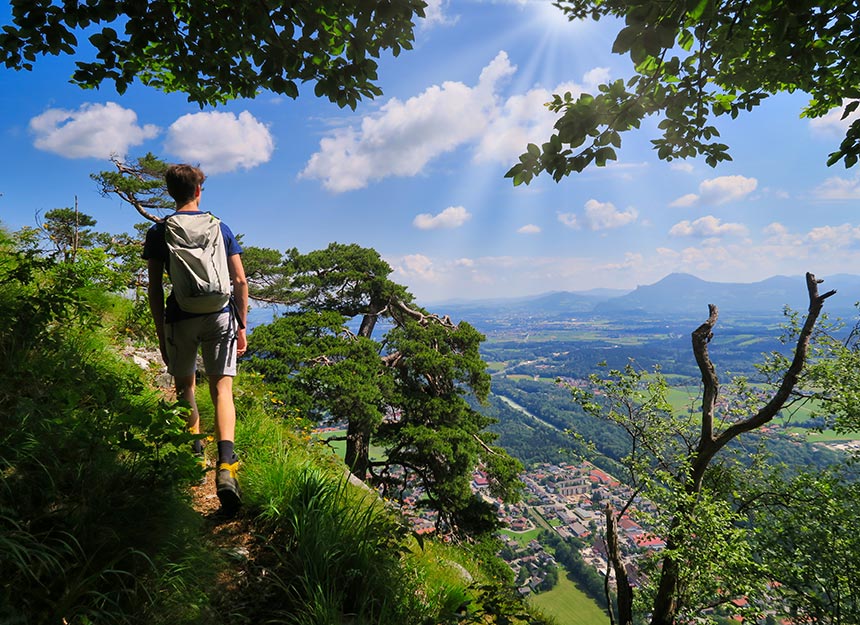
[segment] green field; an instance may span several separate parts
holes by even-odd
[[[531,541],[537,538],[541,531],[540,527],[523,532],[516,532],[505,529],[500,530],[501,533],[509,536],[522,546],[528,545]]]
[[[560,571],[558,584],[551,591],[531,596],[528,600],[548,616],[554,617],[559,625],[608,625],[609,617],[594,601],[587,596],[571,581]]]
[[[793,427],[793,424],[803,423],[811,417],[815,407],[812,403],[808,403],[784,409],[778,417],[774,420],[774,424],[786,426],[786,431],[806,436],[807,442],[825,442],[858,440],[858,433],[839,435],[832,431],[816,432],[807,428]],[[701,408],[701,390],[694,384],[684,384],[668,388],[667,398],[675,413],[680,414],[698,413]]]

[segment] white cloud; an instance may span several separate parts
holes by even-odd
[[[770,245],[792,247],[799,247],[802,243],[802,237],[791,233],[786,226],[778,222],[773,222],[764,228],[762,232],[765,236],[765,245]]]
[[[456,24],[460,17],[456,15],[452,16],[448,14],[449,0],[426,0],[427,4],[425,8],[425,18],[419,22],[419,27],[426,28],[437,26],[444,26]]]
[[[159,128],[154,125],[139,126],[135,112],[112,102],[102,104],[84,104],[75,111],[59,109],[50,109],[30,120],[29,127],[35,138],[34,145],[38,149],[54,153],[67,158],[96,158],[105,159],[113,155],[126,156],[130,147],[137,146],[159,134]]]
[[[611,202],[600,202],[594,199],[589,199],[584,206],[584,213],[581,217],[573,213],[558,213],[558,220],[565,225],[574,229],[586,227],[593,231],[617,228],[636,221],[639,213],[632,207],[625,211],[620,211]]]
[[[584,92],[595,89],[597,85],[607,80],[609,75],[608,68],[595,68],[585,74],[582,85],[571,82],[562,83],[549,90],[538,86],[524,93],[510,96],[494,109],[492,118],[474,151],[474,161],[479,162],[495,162],[508,165],[515,161],[529,143],[540,143],[546,141],[553,133],[554,126],[558,116],[547,109],[545,103],[551,100],[553,94],[570,93],[575,98]]]
[[[860,199],[860,176],[856,176],[852,179],[847,179],[836,176],[827,179],[821,184],[813,190],[812,194],[816,199],[829,200],[853,200]]]
[[[669,236],[682,237],[681,236],[703,238],[727,236],[745,236],[748,232],[747,228],[741,224],[735,223],[722,223],[720,219],[709,215],[692,221],[684,220],[674,225],[669,232]]]
[[[503,51],[482,70],[477,86],[469,87],[459,82],[446,82],[439,86],[433,86],[404,102],[393,98],[382,106],[378,115],[364,117],[358,130],[352,127],[337,130],[320,141],[320,150],[312,156],[300,176],[321,179],[327,189],[338,192],[363,188],[371,181],[391,176],[413,176],[419,173],[430,160],[480,136],[487,124],[487,119],[495,104],[496,83],[516,71]]]
[[[736,175],[731,176],[724,176],[706,180],[699,184],[699,194],[687,194],[673,201],[669,206],[678,207],[686,207],[698,205],[720,205],[745,198],[757,188],[757,179]]]
[[[471,218],[471,214],[462,206],[451,206],[436,215],[427,213],[423,213],[416,216],[413,221],[413,225],[418,228],[424,230],[445,228],[446,229],[456,228],[461,226]]]
[[[841,106],[831,110],[825,115],[818,118],[810,119],[809,124],[813,136],[819,136],[828,138],[844,136],[849,127],[853,121],[860,117],[860,107],[844,119],[842,119],[846,107],[852,100],[844,99]]]
[[[411,278],[433,282],[437,280],[438,276],[434,269],[434,263],[430,258],[422,254],[413,254],[404,256],[397,261],[391,263],[394,272],[406,278]]]
[[[603,203],[593,199],[589,199],[585,205],[585,214],[584,221],[592,231],[616,228],[626,225],[635,221],[638,215],[636,209],[631,207],[626,211],[620,211],[610,202]]]
[[[578,229],[581,227],[578,217],[573,213],[559,213],[558,218],[559,222],[573,229]]]
[[[319,150],[311,156],[300,177],[318,179],[331,191],[342,192],[363,188],[373,181],[392,176],[410,177],[420,174],[434,158],[463,146],[472,145],[474,161],[512,163],[529,142],[541,141],[550,136],[556,117],[543,105],[551,98],[552,92],[581,94],[583,87],[570,83],[558,84],[552,91],[537,87],[525,93],[503,98],[500,86],[517,71],[506,52],[502,51],[483,69],[475,86],[453,81],[429,87],[422,93],[406,100],[390,99],[374,114],[363,117],[360,124],[333,130],[321,140]],[[586,84],[597,83],[608,75],[606,70],[598,68],[586,74]]]
[[[687,173],[691,173],[695,170],[693,164],[688,162],[679,160],[676,160],[671,162],[669,166],[671,170]]]
[[[670,205],[672,207],[688,207],[696,205],[700,199],[698,195],[694,194],[686,194],[671,202]]]
[[[248,111],[243,111],[237,117],[234,113],[220,112],[203,112],[185,115],[176,120],[169,128],[165,147],[166,151],[189,163],[199,163],[205,173],[210,174],[233,171],[240,168],[249,169],[266,162],[270,159],[274,150],[274,141],[266,125],[260,122]]]
[[[541,228],[534,224],[528,224],[519,228],[516,232],[523,234],[537,234],[541,232]]]
[[[805,236],[809,242],[825,251],[829,251],[841,248],[851,247],[860,241],[860,226],[856,226],[847,223],[837,226],[825,226],[814,228]]]

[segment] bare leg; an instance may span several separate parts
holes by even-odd
[[[215,412],[215,441],[234,441],[236,414],[233,396],[233,377],[224,375],[209,376],[209,388]]]
[[[215,410],[215,436],[218,443],[218,470],[216,474],[216,493],[221,503],[221,509],[230,514],[234,513],[241,504],[241,494],[237,480],[238,463],[233,448],[236,415],[232,389],[233,381],[232,376],[220,375],[213,375],[208,377],[210,393]]]
[[[177,400],[182,400],[186,402],[190,405],[191,411],[187,419],[188,430],[195,434],[200,434],[200,419],[195,397],[195,374],[188,376],[175,377],[175,383]]]

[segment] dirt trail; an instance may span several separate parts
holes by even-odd
[[[250,517],[241,509],[232,517],[221,513],[219,501],[215,493],[215,470],[210,466],[205,475],[205,483],[190,488],[193,508],[203,519],[201,538],[222,556],[223,564],[216,577],[216,590],[212,596],[213,606],[225,625],[238,625],[254,622],[254,614],[261,608],[262,579],[265,575],[265,569],[256,557],[262,552],[260,540]]]
[[[249,516],[243,508],[233,516],[227,516],[221,512],[215,488],[214,459],[209,458],[209,466],[205,473],[205,481],[198,485],[190,487],[193,508],[203,520],[201,538],[222,556],[224,564],[216,575],[216,589],[212,596],[213,608],[225,625],[241,625],[254,622],[254,614],[259,610],[262,587],[261,581],[266,574],[260,555],[266,552]],[[152,382],[168,402],[176,401],[176,397],[171,376],[167,373],[158,351],[129,347],[124,350],[124,355],[149,372],[157,371]]]

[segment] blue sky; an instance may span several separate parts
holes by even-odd
[[[837,111],[819,120],[800,119],[803,94],[774,97],[753,113],[716,122],[734,160],[712,169],[699,159],[664,164],[649,147],[658,119],[623,137],[619,162],[556,182],[545,176],[517,189],[503,175],[529,143],[548,139],[555,118],[543,106],[553,93],[593,91],[598,82],[627,75],[627,60],[610,53],[614,24],[570,23],[548,2],[432,2],[426,19],[417,27],[415,49],[382,60],[379,75],[383,96],[361,104],[354,112],[315,98],[309,85],[297,101],[267,93],[219,107],[201,109],[178,94],[168,95],[136,85],[120,97],[110,85],[84,91],[68,83],[74,59],[42,58],[31,73],[0,69],[0,221],[10,230],[34,224],[37,213],[75,204],[98,220],[97,230],[130,231],[139,218],[116,198],[101,198],[88,174],[110,168],[109,155],[139,156],[150,150],[168,161],[199,163],[208,174],[202,207],[218,214],[252,246],[312,251],[335,241],[375,248],[394,268],[393,277],[426,304],[450,299],[519,296],[556,290],[631,289],[679,271],[722,282],[751,282],[775,275],[860,273],[860,180],[857,171],[824,165],[846,128]],[[9,5],[0,8],[0,24],[9,22]]]

